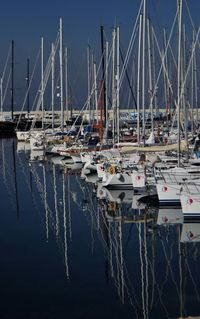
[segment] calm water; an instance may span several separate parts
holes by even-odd
[[[104,191],[92,183],[85,182],[80,176],[80,168],[75,166],[73,170],[68,167],[55,166],[50,159],[43,161],[30,161],[30,151],[17,149],[16,140],[3,138],[0,142],[0,178],[1,201],[0,228],[0,306],[0,318],[27,318],[57,319],[68,318],[76,319],[112,318],[176,318],[180,316],[200,316],[200,246],[198,234],[198,225],[183,224],[181,211],[177,209],[156,209],[135,205],[131,191],[107,192],[110,202],[104,198]],[[193,232],[195,226],[195,237]]]

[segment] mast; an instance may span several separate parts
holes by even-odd
[[[116,56],[117,60],[117,70],[116,77],[117,81],[116,86],[117,84],[116,91],[117,96],[116,98],[116,102],[117,124],[117,141],[119,144],[120,136],[120,126],[119,128],[120,123],[120,119],[119,104],[119,84],[120,70],[119,47],[119,27],[117,27],[117,58]]]
[[[41,41],[41,101],[42,117],[42,129],[44,129],[44,40],[42,36]]]
[[[63,27],[62,18],[60,18],[60,48],[59,52],[60,68],[60,99],[61,117],[61,130],[63,130],[64,126],[64,115],[63,98]]]
[[[168,81],[167,77],[169,73],[168,57],[167,50],[167,38],[166,29],[164,29],[164,43],[165,61],[165,66],[166,72],[164,72],[164,79],[165,91],[166,99],[165,97],[166,103],[166,107],[167,125],[167,131],[169,135],[169,120],[168,116],[170,112],[170,90]],[[163,62],[164,64],[164,61]]]
[[[65,51],[65,79],[66,83],[65,88],[65,92],[66,98],[65,96],[66,102],[66,120],[68,120],[68,49],[66,46]]]
[[[52,129],[54,129],[54,97],[55,81],[55,48],[53,43],[52,42],[51,53],[51,100],[52,116]]]
[[[158,111],[157,96],[157,87],[155,87],[156,81],[156,71],[155,54],[155,47],[154,30],[152,25],[151,27],[151,31],[152,47],[152,68],[153,82],[154,92],[155,90],[154,99],[154,107],[156,115],[157,115]]]
[[[177,122],[178,130],[178,166],[180,166],[180,137],[181,139],[180,132],[180,108],[181,102],[180,104],[181,98],[180,94],[181,90],[181,36],[182,18],[182,0],[178,0],[178,9],[179,13],[178,18],[179,16],[178,33],[179,36],[178,41],[178,65],[177,88],[177,104],[178,124]]]
[[[89,115],[89,124],[91,124],[91,95],[90,97],[91,91],[90,76],[90,47],[88,44],[87,49],[87,83],[88,95],[88,99]]]
[[[112,126],[113,132],[113,145],[115,142],[115,116],[116,100],[115,83],[115,44],[116,34],[116,30],[114,27],[112,34],[112,122],[113,128]]]
[[[199,120],[198,111],[198,88],[197,84],[198,86],[197,79],[197,64],[196,53],[196,49],[194,52],[194,77],[195,93],[194,91],[195,99],[195,110],[196,118],[196,122],[197,124]],[[196,43],[196,40],[195,41]]]
[[[151,121],[151,128],[152,134],[154,131],[153,114],[153,94],[152,77],[152,67],[151,50],[151,46],[150,29],[150,21],[151,20],[147,19],[147,23],[148,41],[148,51],[149,69],[149,85],[150,103]]]
[[[140,76],[141,54],[141,35],[142,19],[142,15],[140,15],[139,24],[139,32],[138,49],[138,59],[137,80],[137,114],[137,137],[138,145],[140,142]]]
[[[188,130],[187,132],[188,126],[188,116],[187,111],[188,113],[188,108],[186,104],[186,94],[185,96],[186,90],[186,84],[183,84],[184,85],[183,88],[183,107],[184,121],[184,125],[185,133],[184,131],[186,145],[188,142]],[[184,83],[184,81],[186,73],[186,28],[184,23],[183,26],[183,50],[182,67],[182,82]]]
[[[167,87],[168,89],[167,77],[166,73],[169,73],[168,72],[168,67],[167,50],[167,41],[166,30],[165,27],[163,31],[164,41],[164,50],[162,56],[164,68],[163,71],[164,88],[164,94],[165,100],[164,98],[165,106],[166,116],[168,113],[168,92]],[[168,120],[167,122],[167,127],[168,125]],[[166,72],[164,71],[166,70]]]
[[[106,127],[107,120],[106,107],[106,102],[105,104],[106,98],[106,91],[105,74],[105,59],[104,54],[105,56],[104,51],[104,28],[105,27],[101,26],[101,46],[102,62],[102,72],[103,88],[103,102],[104,118],[104,126]]]
[[[11,118],[13,121],[14,105],[14,40],[12,40],[12,42],[11,47],[12,45],[11,51],[12,49],[11,54]]]
[[[94,87],[95,101],[96,117],[96,124],[100,123],[99,122],[98,113],[98,105],[97,90],[97,80],[96,76],[97,78],[96,71],[96,64],[95,61],[93,66],[94,70]]]
[[[108,41],[106,41],[106,70],[105,77],[105,81],[106,89],[107,87],[108,88],[108,54],[109,54],[108,50],[109,48]],[[106,96],[105,103],[106,113],[107,119],[107,121],[109,116],[108,113],[108,89],[107,89],[106,90],[105,98]]]
[[[193,53],[191,65],[191,132],[193,132],[194,128],[194,53]],[[192,49],[192,51],[195,52],[194,50],[195,46],[195,34],[193,29]]]
[[[143,142],[145,146],[145,50],[146,46],[145,46],[146,28],[146,0],[144,0],[143,5],[143,26],[142,43],[142,49],[143,47],[142,56],[142,98],[143,116]]]
[[[29,93],[30,77],[30,60],[28,57],[27,62],[27,73],[26,82],[27,80],[26,84],[28,85],[26,85],[27,93],[27,114],[29,120],[29,111],[30,113],[29,100],[30,95]]]

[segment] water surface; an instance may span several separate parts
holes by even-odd
[[[144,206],[134,207],[132,191],[109,192],[110,200],[98,197],[97,184],[85,182],[80,175],[81,169],[54,165],[50,158],[38,158],[30,161],[30,152],[24,148],[20,152],[15,139],[0,139],[0,180],[1,202],[0,225],[0,295],[1,299],[0,318],[21,318],[46,318],[50,319],[75,318],[128,318],[177,318],[181,316],[200,316],[200,249],[198,236],[192,237],[188,235],[192,225],[183,223],[180,209],[161,209]],[[188,240],[183,242],[182,237],[185,226]]]

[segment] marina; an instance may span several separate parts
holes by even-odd
[[[199,18],[194,14],[200,10],[200,5],[181,0],[173,1],[136,0],[128,13],[129,4],[120,5],[120,0],[113,6],[107,27],[99,24],[99,39],[82,41],[80,37],[84,29],[94,35],[94,20],[89,15],[78,32],[82,15],[75,19],[73,14],[86,11],[87,4],[81,5],[78,12],[75,3],[69,2],[69,6],[75,10],[72,14],[61,1],[61,7],[52,3],[52,18],[36,46],[36,31],[41,21],[37,11],[34,26],[23,49],[29,53],[19,70],[19,59],[24,59],[19,40],[11,40],[7,53],[3,49],[0,62],[0,181],[1,203],[0,226],[0,250],[2,256],[0,266],[0,319],[65,319],[107,319],[111,317],[118,319],[167,319],[200,318],[200,144],[199,71],[200,65],[199,42]],[[80,69],[80,52],[83,42],[88,43],[84,48],[84,60]],[[122,29],[129,18],[130,35]],[[121,18],[126,10],[122,24],[116,18],[114,6]],[[59,14],[54,26],[53,16],[61,10],[67,21]],[[96,17],[100,18],[101,7],[98,7]],[[49,20],[49,12],[45,7],[46,19]],[[77,24],[72,30],[69,24]]]

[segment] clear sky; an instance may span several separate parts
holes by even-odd
[[[1,0],[0,21],[0,72],[2,74],[9,46],[12,39],[15,41],[15,66],[16,72],[15,79],[16,93],[18,89],[21,93],[21,99],[24,93],[24,89],[25,85],[26,59],[30,58],[32,65],[40,46],[40,37],[44,36],[46,55],[48,56],[51,44],[54,41],[58,31],[59,23],[59,17],[63,17],[64,31],[64,44],[68,47],[70,54],[69,60],[71,73],[69,76],[74,84],[76,80],[75,93],[77,106],[83,104],[86,97],[87,91],[86,87],[87,79],[86,68],[82,66],[86,65],[86,49],[88,42],[96,52],[100,51],[100,25],[103,25],[106,33],[110,39],[113,26],[120,25],[121,31],[121,40],[125,51],[130,37],[141,0],[47,0]],[[163,27],[170,28],[176,11],[176,0],[148,0],[148,14],[151,18],[158,31],[162,32]],[[200,4],[200,0],[186,0],[189,6],[196,25],[199,23]],[[18,105],[22,104],[22,100],[18,100],[14,102]]]

